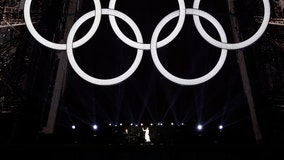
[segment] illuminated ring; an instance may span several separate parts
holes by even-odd
[[[42,37],[36,30],[33,25],[31,19],[30,12],[30,8],[32,0],[26,0],[24,6],[24,17],[26,25],[28,29],[32,35],[37,41],[46,46],[52,49],[61,50],[66,50],[66,44],[60,44],[51,42]],[[101,17],[101,4],[99,0],[94,0],[96,15],[97,15],[94,20],[94,22],[92,26],[86,35],[79,40],[75,42],[74,41],[73,47],[75,48],[80,46],[87,42],[94,34],[96,31],[100,23]]]
[[[101,79],[95,78],[85,73],[78,65],[75,60],[73,53],[73,48],[72,43],[76,32],[81,25],[87,20],[95,16],[96,12],[94,11],[90,11],[78,19],[72,27],[67,38],[67,56],[71,65],[74,70],[80,77],[89,82],[94,84],[101,85],[111,85],[119,83],[123,81],[132,75],[135,71],[139,65],[141,61],[143,53],[143,50],[139,49],[138,49],[136,57],[132,65],[126,72],[119,76],[114,78],[108,79]],[[128,23],[129,21],[129,24],[135,24],[129,17],[121,12],[115,10],[109,9],[102,9],[102,14],[105,15],[111,15],[116,16]],[[133,29],[134,32],[138,42],[143,44],[142,36],[139,30],[137,30]]]
[[[153,61],[160,73],[168,79],[178,84],[185,85],[196,85],[207,81],[216,75],[222,67],[225,61],[227,54],[228,50],[224,49],[222,49],[220,57],[217,64],[216,65],[210,72],[203,76],[198,78],[190,79],[185,79],[177,77],[168,72],[161,64],[157,54],[157,49],[156,44],[158,37],[159,34],[161,30],[165,25],[167,23],[172,19],[178,16],[180,16],[179,15],[178,11],[174,11],[165,17],[157,26],[154,31],[153,35],[151,39],[151,53]],[[219,33],[221,40],[221,41],[226,43],[227,41],[226,35],[224,30],[220,24],[214,17],[207,13],[203,11],[194,9],[186,9],[186,14],[197,15],[207,19],[209,21],[213,24]]]
[[[179,18],[176,26],[170,35],[168,36],[163,40],[157,43],[157,47],[159,48],[164,46],[171,42],[178,34],[180,31],[184,23],[185,17],[185,5],[184,0],[178,0],[179,6]],[[130,46],[134,48],[146,50],[150,50],[150,44],[148,44],[138,43],[130,39],[123,34],[119,28],[115,19],[115,17],[111,16],[109,16],[110,23],[114,31],[119,38],[125,43]],[[110,9],[114,9],[115,7],[116,0],[110,0],[109,7]]]
[[[207,33],[201,25],[199,17],[195,15],[193,16],[194,20],[194,23],[198,31],[205,40],[209,43],[219,48],[231,50],[241,49],[246,47],[254,43],[255,42],[262,36],[266,29],[269,23],[270,15],[270,5],[269,0],[262,0],[264,5],[264,16],[263,21],[260,27],[256,33],[253,36],[246,40],[242,42],[236,43],[223,43],[218,41],[214,39],[209,35]],[[194,0],[193,7],[193,8],[198,9],[199,9],[199,5],[201,0]]]

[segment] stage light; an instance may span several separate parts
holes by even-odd
[[[130,123],[130,126],[133,126],[133,123]]]
[[[182,126],[184,126],[184,123],[181,123]]]
[[[98,127],[95,123],[95,125],[93,125],[93,129],[96,130],[98,129]]]
[[[219,127],[219,130],[221,130],[223,129],[223,125],[219,125],[218,129]]]
[[[120,127],[121,126],[124,124],[120,123]]]
[[[150,126],[153,126],[153,123],[150,123]]]
[[[139,124],[142,126],[143,126],[143,123]]]
[[[111,122],[110,124],[109,122],[109,126],[112,126]]]
[[[135,124],[135,127],[138,127],[138,124]]]
[[[203,126],[199,124],[197,127],[197,128],[200,132],[203,128]]]
[[[72,125],[72,129],[75,129],[77,127],[74,125]]]
[[[159,123],[156,125],[161,126],[163,125],[163,123]]]
[[[172,126],[175,124],[172,122],[171,125]]]

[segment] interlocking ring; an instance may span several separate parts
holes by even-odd
[[[96,12],[92,11],[87,13],[78,19],[72,27],[67,38],[67,55],[70,63],[73,68],[78,75],[85,80],[91,83],[99,85],[111,85],[119,83],[123,81],[133,74],[139,65],[142,58],[143,52],[143,50],[139,49],[138,49],[136,57],[134,62],[130,68],[123,74],[115,78],[109,79],[101,79],[95,78],[85,73],[77,64],[73,55],[73,50],[72,45],[75,34],[78,29],[84,22],[90,18],[94,17]],[[118,17],[128,23],[133,30],[137,39],[138,43],[143,43],[143,41],[142,36],[140,31],[133,21],[127,16],[121,12],[115,10],[109,9],[102,9],[102,14],[105,15],[113,15]]]
[[[43,38],[35,29],[31,21],[30,12],[30,8],[32,0],[26,0],[24,8],[24,18],[28,29],[34,38],[39,42],[49,48],[59,50],[67,50],[67,56],[71,66],[78,75],[85,80],[91,83],[99,85],[113,85],[121,82],[125,80],[133,74],[141,62],[144,49],[145,50],[150,50],[154,64],[162,75],[171,81],[181,85],[195,85],[203,83],[214,77],[221,69],[225,61],[227,55],[227,51],[230,50],[242,49],[256,42],[264,33],[268,25],[270,17],[270,4],[268,0],[263,0],[264,8],[264,19],[258,31],[250,38],[242,42],[236,43],[227,43],[226,33],[220,23],[211,15],[203,11],[199,10],[199,5],[202,0],[194,0],[193,4],[193,8],[185,8],[184,0],[178,0],[179,10],[174,11],[163,18],[156,27],[152,35],[151,41],[149,44],[143,43],[143,39],[140,30],[133,20],[125,14],[119,11],[115,10],[115,6],[116,0],[110,0],[109,7],[108,9],[102,9],[101,4],[99,0],[94,0],[95,10],[85,14],[76,21],[72,27],[68,35],[66,44],[60,44],[51,42]],[[165,69],[159,60],[157,53],[157,49],[170,43],[179,33],[184,25],[185,15],[188,15],[193,15],[195,26],[202,37],[209,43],[216,47],[221,48],[221,54],[215,67],[207,74],[198,78],[189,79],[185,79],[174,76]],[[109,79],[99,79],[91,76],[84,72],[77,64],[73,54],[73,49],[82,45],[88,41],[95,33],[100,23],[101,15],[108,15],[112,29],[121,40],[129,46],[137,49],[137,55],[131,67],[124,73],[117,77]],[[179,17],[176,27],[168,37],[158,42],[157,43],[158,37],[163,27],[171,20],[176,17]],[[73,42],[75,34],[79,27],[86,21],[94,16],[95,18],[91,28],[86,35],[77,41]],[[206,19],[211,23],[212,23],[217,30],[219,34],[221,41],[218,41],[214,39],[205,31],[200,22],[200,16]],[[115,17],[117,17],[125,21],[132,29],[136,37],[136,41],[131,40],[121,32],[116,22]]]
[[[170,80],[179,84],[186,85],[196,85],[207,81],[216,75],[224,64],[227,54],[227,50],[223,49],[222,49],[220,58],[219,59],[217,64],[216,65],[210,72],[203,76],[199,78],[189,79],[185,79],[177,77],[169,73],[161,64],[157,55],[157,50],[156,44],[158,37],[159,34],[161,30],[166,23],[172,19],[178,16],[178,11],[174,11],[176,12],[173,12],[167,16],[159,23],[154,31],[151,41],[151,53],[153,61],[160,73]],[[186,9],[186,14],[188,14],[197,15],[207,19],[208,20],[214,25],[219,33],[222,42],[226,43],[227,41],[226,35],[225,32],[219,22],[213,17],[207,13],[200,10],[192,9]]]
[[[47,47],[52,49],[61,50],[66,50],[66,44],[60,44],[51,42],[42,37],[36,30],[33,25],[32,20],[31,22],[30,9],[32,0],[26,0],[24,6],[24,19],[27,27],[29,31],[36,40]],[[101,5],[100,0],[94,0],[96,15],[97,15],[94,20],[94,22],[87,34],[84,36],[79,40],[75,42],[74,41],[73,47],[75,48],[80,46],[87,42],[93,36],[97,29],[100,23],[101,17]]]
[[[223,43],[216,40],[209,36],[202,26],[200,22],[200,20],[198,16],[193,16],[194,20],[194,23],[198,31],[205,40],[209,43],[216,47],[224,49],[232,50],[241,49],[246,47],[249,46],[254,43],[262,36],[266,29],[269,23],[270,17],[270,5],[269,0],[261,0],[263,1],[264,9],[264,16],[263,21],[260,27],[256,33],[253,36],[246,40],[238,43]],[[199,9],[200,1],[202,0],[194,0],[193,7],[193,8],[198,9]]]
[[[182,28],[183,25],[185,20],[185,5],[183,0],[178,0],[179,6],[179,18],[176,26],[170,35],[168,36],[163,40],[157,43],[157,48],[163,47],[164,46],[171,42],[178,34]],[[116,22],[115,17],[111,16],[110,15],[109,19],[112,27],[117,36],[125,43],[130,46],[134,48],[146,50],[150,50],[151,49],[150,44],[143,44],[135,42],[130,39],[123,34],[119,28]],[[110,9],[114,9],[115,7],[116,0],[110,0],[109,7]]]

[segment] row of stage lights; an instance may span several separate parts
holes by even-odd
[[[196,128],[198,131],[202,131],[203,129],[203,125],[199,124],[198,124]],[[95,124],[92,126],[93,130],[98,130],[98,125]],[[224,127],[222,126],[224,125],[219,125],[218,128],[221,132],[222,131]],[[140,125],[136,124],[130,123],[130,126],[140,127],[138,126]],[[118,127],[118,125],[114,124],[116,125],[114,125],[110,123],[109,125],[110,127],[115,126],[113,127]],[[163,123],[157,123],[157,126],[163,126]],[[74,125],[71,126],[72,129],[76,129],[76,126]],[[180,123],[182,124],[177,126],[183,126],[186,124],[182,123]],[[150,126],[154,126],[154,124],[152,123],[150,123]],[[121,124],[120,122],[119,126],[123,126],[122,122]],[[141,122],[140,126],[144,126],[143,122],[142,124]],[[171,126],[174,126],[174,123],[171,123]]]
[[[139,124],[141,125],[137,124],[130,123],[130,126],[134,126],[137,127],[145,125],[142,123]],[[109,123],[109,126],[115,126],[115,127],[119,126],[123,126],[123,124],[121,123],[118,124],[120,125],[114,124]],[[157,123],[156,126],[163,126],[163,123]],[[186,124],[182,123],[179,125],[177,126],[183,126]],[[152,123],[150,123],[150,126],[154,126],[154,124]],[[174,126],[174,124],[172,121],[171,126]]]

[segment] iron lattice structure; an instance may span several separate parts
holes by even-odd
[[[284,65],[283,67],[284,61],[284,57],[283,55],[284,49],[284,0],[273,0],[271,4],[271,9],[272,13],[268,29],[259,42],[257,46],[255,46],[254,51],[256,54],[252,57],[257,60],[257,65],[259,70],[255,72],[262,77],[263,81],[261,86],[266,86],[266,88],[261,88],[267,92],[264,93],[272,105],[277,111],[284,112]],[[263,17],[258,15],[254,16],[254,21],[259,25],[262,21]]]
[[[20,99],[19,95],[14,91],[21,85],[24,74],[23,70],[19,70],[19,68],[24,68],[23,65],[26,65],[30,59],[27,55],[17,53],[18,48],[26,41],[23,32],[25,29],[25,25],[23,12],[24,4],[25,0],[0,0],[0,113],[9,113],[13,112],[19,103]],[[40,15],[41,9],[38,5],[34,5],[34,10],[32,19],[35,24],[40,19]]]

